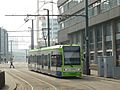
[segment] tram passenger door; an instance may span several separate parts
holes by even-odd
[[[62,63],[62,56],[60,55],[56,55],[56,61],[57,59],[56,64],[57,62],[56,66],[58,67],[61,67]]]
[[[55,54],[57,55],[52,55],[52,57],[51,64],[53,68],[54,66],[53,70],[56,72],[57,71],[61,71],[63,69],[61,68],[62,62],[62,57],[63,56],[59,55]]]

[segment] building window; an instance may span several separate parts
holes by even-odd
[[[120,5],[120,0],[117,0],[117,4]]]
[[[105,45],[106,51],[108,49],[112,49],[112,27],[110,26],[112,26],[110,22],[106,23],[103,24],[103,29],[105,40]]]
[[[112,52],[110,51],[108,52],[106,52],[107,57],[108,56],[112,56]]]
[[[105,34],[105,36],[111,36],[112,32],[111,23],[107,23],[103,24],[103,30]]]
[[[97,45],[97,50],[102,50],[102,42],[98,42]]]
[[[117,40],[116,41],[116,49],[120,49],[120,39],[119,39]]]
[[[119,60],[120,60],[120,21],[119,19],[116,23],[116,59]],[[120,66],[120,62],[116,62],[116,65],[119,66]]]
[[[93,64],[94,62],[94,53],[91,53],[90,56],[90,63]]]
[[[76,43],[77,45],[80,41],[80,36],[79,38],[80,34],[79,32],[76,32]]]
[[[120,33],[120,19],[117,23],[117,26],[116,33]]]
[[[110,1],[108,0],[101,0],[101,8],[102,12],[104,12],[110,9]]]
[[[102,52],[98,52],[97,55],[98,56],[102,56]]]
[[[101,42],[102,40],[102,26],[101,25],[97,25],[96,28],[95,33],[96,33],[95,37],[96,35],[96,40],[97,42]]]
[[[109,0],[110,4],[110,7],[114,7],[117,6],[117,0]]]
[[[94,51],[94,43],[90,43],[90,51]]]
[[[112,49],[112,41],[107,41],[105,44],[106,49]]]
[[[90,35],[89,34],[90,38],[90,43],[93,43],[94,42],[93,35],[93,30],[91,29],[89,33]]]

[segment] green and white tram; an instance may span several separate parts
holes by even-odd
[[[55,46],[47,47],[39,49],[30,50],[28,53],[28,66],[29,70],[32,70],[48,74],[53,75],[59,77],[71,77],[76,76],[81,77],[82,75],[82,59],[83,61],[82,56],[82,54],[80,48],[80,46],[76,45],[57,45]]]

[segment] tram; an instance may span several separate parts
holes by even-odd
[[[39,72],[51,75],[58,77],[82,77],[82,65],[83,67],[82,61],[82,59],[83,61],[82,56],[83,58],[81,50],[79,45],[56,45],[54,46],[46,47],[38,49],[30,50],[28,53],[28,69],[30,70]]]

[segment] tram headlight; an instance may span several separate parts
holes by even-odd
[[[66,69],[65,67],[64,71],[68,71],[67,67]]]
[[[64,71],[81,71],[81,68],[64,68]]]
[[[78,71],[81,71],[80,67],[79,69],[78,67]]]

